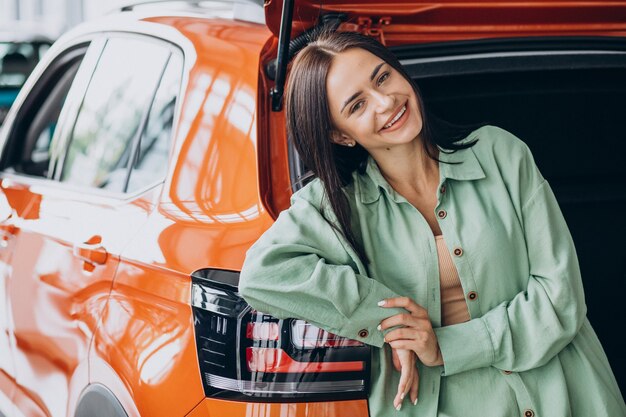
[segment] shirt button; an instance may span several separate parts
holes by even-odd
[[[470,291],[468,294],[468,298],[472,301],[477,299],[478,295],[475,291]]]
[[[458,257],[462,256],[463,252],[462,248],[458,247],[455,247],[453,251],[454,255]]]
[[[444,219],[447,215],[446,211],[444,210],[439,210],[437,214],[437,215],[440,219]]]
[[[440,194],[444,194],[446,191],[446,186],[444,185],[443,184],[440,188]]]
[[[506,370],[501,371],[506,375],[510,375],[512,372],[513,371]]]
[[[361,329],[358,333],[359,337],[364,338],[366,338],[369,334],[368,330],[364,329]]]
[[[534,411],[530,409],[526,409],[524,412],[524,417],[534,417]]]

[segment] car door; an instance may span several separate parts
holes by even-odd
[[[41,200],[32,193],[32,188],[47,182],[51,139],[61,130],[64,117],[81,96],[85,83],[85,68],[94,64],[103,43],[84,41],[72,43],[64,50],[49,56],[46,62],[45,69],[41,69],[29,79],[29,86],[18,96],[16,104],[8,115],[6,125],[0,140],[4,144],[2,150],[0,180],[0,353],[0,412],[10,416],[13,403],[18,403],[26,410],[36,406],[35,400],[17,388],[17,374],[14,361],[15,341],[13,334],[14,321],[12,304],[22,302],[11,298],[11,284],[15,279],[13,264],[15,250],[19,245],[20,227],[29,214],[35,212]]]
[[[136,194],[146,189],[127,192],[131,168],[156,90],[172,51],[168,45],[151,39],[128,35],[109,36],[91,72],[82,100],[76,108],[68,110],[68,120],[53,139],[48,177],[45,182],[29,188],[33,203],[20,226],[19,243],[13,253],[11,278],[8,289],[15,342],[14,354],[19,391],[33,400],[34,406],[16,403],[21,410],[28,408],[26,415],[65,416],[73,412],[72,407],[81,391],[88,383],[87,360],[89,345],[109,293],[121,250],[141,225],[148,205],[137,203]]]

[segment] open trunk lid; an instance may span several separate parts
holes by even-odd
[[[317,24],[320,14],[342,14],[344,21],[342,29],[362,32],[377,37],[387,45],[500,37],[583,35],[626,36],[626,1],[604,1],[598,0],[576,1],[544,1],[540,0],[520,1],[485,0],[478,2],[463,0],[448,0],[432,2],[409,0],[379,1],[369,0],[295,0],[292,29],[294,35]],[[278,37],[283,0],[267,0],[265,4],[266,22],[271,31]]]

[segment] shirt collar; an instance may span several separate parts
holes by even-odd
[[[445,153],[442,151],[439,152],[439,159],[443,162],[448,162],[446,163],[439,163],[440,175],[442,180],[448,178],[458,180],[473,180],[485,178],[485,174],[478,160],[472,147],[464,149],[458,150],[453,153]]]
[[[485,174],[472,148],[466,148],[450,153],[446,153],[440,150],[439,158],[443,163],[439,163],[440,179],[440,186],[446,179],[463,180],[474,180],[484,178]],[[382,175],[377,164],[373,158],[369,156],[367,162],[365,173],[361,175],[357,171],[353,174],[355,183],[357,184],[356,190],[360,197],[361,202],[365,204],[371,203],[377,201],[382,191],[386,192],[388,196],[396,202],[405,201],[389,184]]]

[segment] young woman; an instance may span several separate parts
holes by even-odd
[[[317,178],[292,196],[292,204],[249,251],[240,276],[240,293],[252,307],[280,318],[302,318],[326,330],[373,345],[370,416],[582,416],[626,416],[626,406],[599,341],[586,318],[584,295],[574,244],[553,193],[536,166],[526,144],[498,127],[484,126],[467,133],[428,118],[418,90],[395,57],[375,40],[353,33],[323,33],[301,51],[292,64],[286,101],[288,131],[301,157]],[[409,398],[413,404],[401,406]]]

